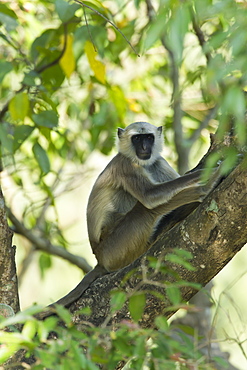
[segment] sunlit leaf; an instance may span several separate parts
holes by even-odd
[[[66,22],[73,17],[76,10],[80,8],[81,7],[77,4],[70,4],[64,0],[56,0],[55,3],[56,10],[62,22]]]
[[[22,334],[25,338],[29,339],[33,339],[34,335],[35,336],[37,329],[37,322],[34,320],[28,320],[24,325],[22,330]]]
[[[22,92],[15,95],[11,100],[9,104],[9,109],[12,119],[16,121],[21,120],[23,121],[26,116],[27,116],[29,109],[29,101],[27,93]]]
[[[146,303],[146,296],[143,292],[143,294],[136,294],[130,297],[129,302],[129,308],[131,316],[133,319],[136,322],[140,320],[143,314]]]
[[[67,43],[65,51],[62,57],[59,61],[59,63],[65,74],[68,79],[74,71],[76,66],[76,64],[73,51],[73,35],[67,35]],[[62,36],[61,39],[62,39],[62,43],[64,43],[64,36]]]
[[[95,77],[103,84],[107,83],[106,82],[106,68],[104,64],[99,60],[97,59],[98,55],[94,48],[92,43],[90,41],[86,41],[85,46],[85,51],[91,68],[94,73]]]

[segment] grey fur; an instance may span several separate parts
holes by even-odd
[[[73,291],[66,296],[60,299],[57,303],[67,306],[79,298],[95,279],[109,272],[115,271],[131,263],[148,249],[150,240],[161,217],[186,204],[202,201],[218,180],[219,174],[215,173],[212,178],[206,185],[200,183],[201,171],[196,171],[181,177],[167,162],[160,154],[163,148],[162,127],[157,127],[145,122],[131,123],[126,129],[118,129],[118,153],[110,162],[99,176],[94,185],[88,201],[87,214],[88,233],[91,246],[98,262],[96,268],[89,272]],[[138,134],[153,134],[155,138],[151,158],[147,160],[140,160],[137,156],[131,140],[132,136]]]

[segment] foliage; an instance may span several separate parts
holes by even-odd
[[[105,154],[109,154],[113,148],[115,128],[135,120],[146,120],[165,127],[165,139],[173,149],[173,137],[178,155],[178,167],[181,172],[188,170],[189,161],[208,139],[205,128],[214,129],[218,123],[218,135],[222,139],[225,131],[229,129],[229,116],[232,116],[233,128],[237,136],[237,147],[245,145],[246,137],[244,88],[246,84],[245,46],[246,10],[244,3],[237,3],[233,0],[222,1],[202,0],[180,2],[173,0],[160,1],[156,3],[144,0],[128,2],[123,6],[117,1],[100,2],[96,0],[86,2],[58,0],[54,1],[13,1],[3,2],[0,7],[1,43],[0,79],[1,83],[0,139],[2,164],[10,176],[16,194],[21,192],[23,199],[18,216],[27,228],[56,244],[67,248],[68,244],[61,229],[56,207],[57,197],[75,186],[75,180],[85,173],[80,166],[85,163],[91,152],[96,149]],[[226,170],[236,162],[238,148],[226,154]],[[219,159],[214,157],[212,165]]]
[[[157,330],[142,328],[137,322],[123,321],[119,324],[114,326],[108,325],[101,328],[96,328],[85,322],[83,329],[78,330],[67,310],[58,305],[57,310],[59,317],[50,317],[41,322],[35,319],[30,315],[39,311],[38,307],[19,313],[15,316],[4,320],[0,323],[0,329],[8,327],[13,329],[12,333],[0,331],[0,340],[2,344],[0,348],[0,364],[13,355],[22,349],[27,351],[26,357],[31,369],[42,369],[46,368],[67,369],[72,366],[77,369],[90,370],[98,369],[100,364],[102,369],[115,369],[118,364],[122,362],[126,363],[124,369],[162,369],[166,368],[173,369],[181,368],[186,369],[196,368],[205,369],[213,369],[213,363],[219,364],[223,370],[229,365],[221,358],[211,358],[211,364],[200,351],[201,343],[197,332],[188,326],[181,326],[169,325],[165,317],[159,315],[156,319]],[[22,329],[19,333],[14,327],[18,323],[23,323]],[[30,363],[28,359],[33,356],[37,359]],[[117,313],[117,309],[113,309],[111,314]],[[18,356],[15,365],[18,366]],[[194,309],[188,306],[187,310]],[[132,296],[138,299],[140,296]],[[86,314],[85,309],[82,314]]]
[[[222,155],[226,158],[225,166],[226,171],[236,163],[238,153],[246,148],[246,127],[245,118],[246,104],[245,93],[247,78],[246,45],[247,8],[245,2],[230,0],[167,0],[151,1],[137,0],[124,2],[116,1],[17,0],[5,1],[0,4],[0,105],[0,154],[3,168],[8,177],[7,185],[3,182],[4,190],[12,186],[14,195],[7,199],[10,218],[15,229],[31,241],[30,246],[23,251],[25,260],[32,254],[34,249],[40,249],[38,239],[49,240],[48,250],[56,254],[52,246],[58,244],[64,248],[68,248],[57,210],[57,199],[63,192],[71,190],[84,179],[87,160],[94,149],[106,155],[110,154],[114,145],[114,133],[116,128],[137,120],[145,120],[164,127],[165,139],[172,151],[167,151],[170,160],[176,162],[180,172],[187,171],[190,160],[195,161],[202,152],[201,146],[208,142],[208,131],[217,131],[218,137],[222,140],[226,131],[231,130],[236,136],[236,147],[212,157],[209,164],[213,166]],[[159,318],[159,325],[162,329],[156,332],[140,329],[137,324],[124,323],[115,331],[89,328],[90,336],[77,332],[71,322],[67,320],[68,330],[56,327],[56,319],[50,318],[41,324],[28,317],[21,333],[10,336],[7,332],[2,338],[14,351],[24,347],[39,354],[48,367],[66,368],[68,359],[79,366],[92,369],[100,362],[109,368],[127,354],[132,360],[150,365],[154,358],[160,364],[160,352],[166,355],[164,361],[174,364],[171,354],[180,353],[185,360],[199,361],[197,352],[192,351],[193,344],[183,347],[172,341],[165,323]],[[130,299],[130,310],[134,319],[138,322],[146,297],[139,296],[140,310],[135,310],[137,297]],[[39,259],[42,275],[52,265],[50,254],[43,253]],[[171,300],[175,305],[179,300],[178,288],[170,287],[169,292]],[[60,341],[47,339],[47,331],[57,328]],[[46,352],[62,354],[54,359],[58,364],[50,364],[51,358],[46,356]],[[83,350],[76,346],[77,341],[90,350],[85,357]],[[106,355],[99,350],[101,341],[107,350]],[[16,205],[16,195],[21,193],[22,201]],[[25,228],[21,229],[15,216]]]

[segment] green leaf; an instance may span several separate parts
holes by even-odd
[[[169,326],[167,320],[164,316],[157,316],[155,319],[155,324],[159,330],[166,331],[168,330]]]
[[[14,12],[14,11],[9,8],[4,4],[0,4],[0,24],[4,24],[5,27],[8,32],[14,31],[18,25],[17,18],[18,20],[18,18]]]
[[[17,149],[19,149],[22,144],[30,135],[33,132],[34,128],[33,126],[25,125],[20,125],[15,127],[14,132],[13,150],[15,153]]]
[[[238,153],[237,149],[233,147],[228,147],[224,152],[224,160],[221,165],[221,173],[225,175],[225,174],[229,174],[229,173],[236,165],[239,159],[238,158]]]
[[[49,159],[46,152],[41,146],[39,143],[35,143],[33,146],[33,152],[36,159],[43,174],[47,174],[50,170],[50,164]]]
[[[188,27],[190,19],[190,13],[188,8],[185,3],[184,6],[179,6],[175,14],[173,14],[170,21],[171,23],[171,28],[168,36],[169,44],[169,45],[172,49],[175,56],[175,58],[177,62],[181,62],[183,53],[183,47],[184,39],[185,35],[188,30]]]
[[[38,114],[33,114],[32,117],[33,120],[37,126],[50,128],[52,129],[58,125],[58,117],[56,113],[52,110],[48,111],[44,111]]]
[[[151,48],[155,43],[165,32],[165,27],[167,15],[167,11],[165,8],[155,19],[151,24],[147,31],[144,41],[143,47],[145,51]]]
[[[12,71],[13,68],[12,63],[6,61],[0,60],[0,82],[1,84],[3,80],[6,74],[7,74],[11,71]]]
[[[192,266],[192,264],[187,260],[189,260],[193,259],[193,255],[189,252],[181,249],[174,249],[173,253],[170,253],[165,256],[165,260],[182,266],[186,268],[187,270],[192,271],[196,269]]]
[[[4,4],[0,4],[0,13],[2,13],[6,15],[15,19],[19,19],[18,18],[16,14],[13,10],[9,8]]]
[[[39,258],[39,265],[41,273],[42,278],[44,278],[44,274],[45,270],[49,269],[52,266],[51,257],[50,255],[45,253],[41,253],[40,257]]]
[[[73,17],[76,10],[80,8],[80,6],[76,4],[71,4],[71,5],[67,2],[63,0],[56,0],[55,5],[56,10],[62,22],[66,22],[72,18]]]
[[[213,361],[219,366],[217,367],[223,369],[221,370],[225,369],[227,370],[229,368],[229,364],[228,360],[227,360],[223,358],[218,356],[214,356],[213,358],[212,356],[212,361]]]
[[[141,318],[143,314],[146,303],[146,296],[143,292],[142,294],[136,294],[130,297],[129,302],[129,309],[131,316],[132,317],[134,321],[138,322]]]
[[[111,297],[111,306],[112,312],[114,312],[120,310],[123,306],[126,301],[126,294],[124,292],[120,291],[113,291]]]
[[[11,100],[9,104],[9,109],[12,119],[16,121],[21,120],[22,122],[27,115],[28,115],[29,107],[29,99],[27,93],[22,92],[15,95]]]
[[[27,339],[31,340],[36,335],[37,329],[37,322],[33,320],[28,320],[24,325],[22,331],[22,335]]]
[[[72,320],[70,312],[64,307],[61,305],[56,305],[56,311],[59,316],[64,322],[67,325],[71,324]]]
[[[5,344],[0,347],[0,364],[2,364],[12,356],[19,348],[18,343],[11,343],[11,345],[5,345]],[[10,335],[12,335],[12,333],[5,333],[5,335],[3,331],[3,333],[0,333],[0,339],[1,343],[4,343],[6,337]]]
[[[166,289],[166,293],[169,299],[172,304],[173,305],[177,305],[181,303],[181,294],[179,288],[173,285],[174,286],[167,286]]]
[[[13,130],[11,125],[7,123],[4,123],[0,125],[0,134],[1,150],[2,154],[12,154],[13,152]]]

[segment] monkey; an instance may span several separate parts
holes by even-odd
[[[147,251],[157,232],[158,225],[166,222],[166,217],[174,214],[176,219],[171,221],[171,227],[186,216],[183,207],[188,206],[188,214],[201,202],[219,181],[219,170],[215,171],[210,180],[204,185],[201,181],[202,170],[197,170],[181,176],[175,171],[161,155],[163,148],[162,126],[158,127],[146,122],[136,122],[131,124],[124,129],[118,127],[117,136],[118,153],[109,163],[97,179],[90,194],[87,207],[87,219],[88,235],[92,250],[96,257],[97,261],[96,267],[88,273],[72,291],[55,303],[67,307],[80,298],[93,281],[102,276],[127,266]],[[50,315],[49,310],[45,316]],[[54,303],[48,307],[54,307]]]

